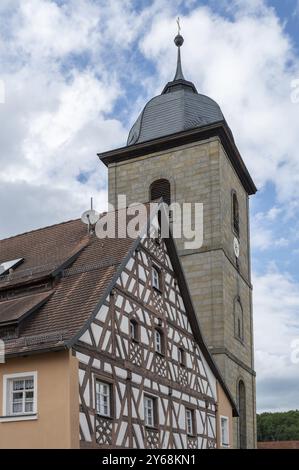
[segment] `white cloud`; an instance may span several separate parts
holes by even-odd
[[[281,207],[274,206],[266,212],[256,212],[251,218],[251,246],[253,251],[258,250],[262,251],[272,249],[284,247],[288,246],[292,240],[291,232],[288,239],[280,234],[285,227],[285,220],[287,216]]]
[[[6,101],[0,105],[1,126],[0,139],[0,183],[9,199],[0,205],[0,219],[7,222],[0,224],[0,237],[23,230],[22,222],[26,228],[50,223],[80,215],[83,209],[89,205],[89,199],[92,194],[99,209],[106,207],[106,171],[95,156],[98,151],[121,145],[127,132],[119,121],[108,116],[122,90],[114,74],[109,75],[101,59],[104,49],[99,22],[101,17],[98,4],[90,0],[70,1],[59,6],[52,0],[25,0],[8,6],[5,11],[1,11],[12,28],[9,34],[5,29],[0,34],[0,47],[4,73],[1,77],[5,83]],[[86,53],[89,57],[87,67],[81,67],[81,62],[74,60],[72,54]],[[7,207],[15,215],[11,221],[7,221]],[[88,179],[88,185],[81,184],[79,178]],[[20,187],[24,193],[20,201]]]
[[[80,0],[72,1],[59,5],[50,0],[23,0],[20,4],[18,18],[14,28],[16,28],[15,35],[16,42],[19,47],[26,46],[27,51],[30,50],[30,55],[39,57],[52,56],[61,57],[71,52],[79,53],[82,51],[90,48],[89,40],[94,38],[93,32],[96,28],[99,21],[98,10],[93,3]]]
[[[254,303],[255,357],[258,388],[258,407],[260,411],[298,408],[298,380],[299,364],[293,364],[291,360],[292,342],[299,338],[299,285],[289,274],[281,273],[273,265],[264,276],[254,275],[253,279],[254,289],[253,299]]]

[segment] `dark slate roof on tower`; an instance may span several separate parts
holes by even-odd
[[[138,143],[147,141],[179,132],[211,124],[225,120],[220,108],[218,104],[210,98],[197,92],[196,88],[193,83],[186,80],[183,75],[181,61],[181,47],[184,41],[182,36],[178,34],[174,41],[178,49],[177,67],[174,79],[166,85],[161,94],[155,97],[148,102],[130,131],[127,143],[128,146]]]

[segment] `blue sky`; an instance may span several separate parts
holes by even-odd
[[[176,55],[173,38],[176,33],[175,17],[180,16],[185,43],[182,51],[185,76],[196,84],[199,91],[212,97],[219,103],[233,132],[240,151],[259,189],[257,194],[251,201],[251,213],[256,361],[259,410],[299,408],[299,394],[298,365],[291,362],[292,342],[299,338],[299,119],[299,103],[291,99],[293,82],[299,78],[299,0],[141,0],[0,0],[0,80],[5,86],[5,103],[0,104],[0,238],[79,216],[87,207],[92,195],[99,210],[107,208],[107,171],[97,160],[95,153],[124,145],[130,127],[147,100],[159,93],[174,74]]]

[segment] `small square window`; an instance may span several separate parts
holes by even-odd
[[[27,374],[15,374],[4,376],[4,392],[5,396],[3,410],[4,416],[14,417],[31,416],[37,413],[37,372]]]
[[[156,398],[144,395],[144,421],[146,426],[151,427],[155,427],[157,418],[156,417]]]
[[[96,383],[96,410],[99,415],[106,417],[111,417],[111,384],[97,380]]]
[[[221,433],[221,446],[224,447],[229,447],[229,421],[228,417],[224,417],[222,416],[220,417]]]
[[[192,436],[194,436],[194,410],[193,410],[186,408],[186,427],[187,435]]]

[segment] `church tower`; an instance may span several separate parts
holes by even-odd
[[[181,240],[176,240],[179,253],[205,340],[239,409],[239,418],[235,418],[234,435],[234,446],[241,448],[253,448],[256,444],[255,415],[255,379],[253,349],[252,297],[249,228],[249,196],[255,194],[256,188],[236,146],[232,133],[218,105],[212,99],[197,92],[195,85],[184,78],[181,63],[181,47],[184,41],[179,33],[174,40],[178,50],[177,70],[174,79],[166,85],[161,94],[148,102],[131,130],[125,147],[100,154],[100,158],[108,168],[109,188],[109,202],[116,207],[118,195],[126,195],[128,204],[135,202],[144,202],[163,196],[166,203],[203,203],[203,244],[200,249],[186,250]]]

